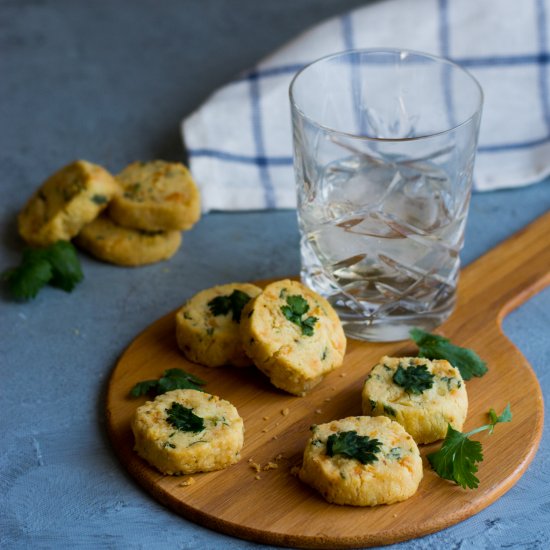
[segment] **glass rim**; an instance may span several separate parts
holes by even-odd
[[[297,71],[291,80],[288,91],[291,109],[299,113],[302,118],[328,133],[336,134],[363,141],[381,142],[409,142],[425,140],[452,132],[469,123],[477,115],[481,113],[483,107],[484,97],[483,89],[477,79],[465,68],[447,58],[412,49],[400,48],[356,48],[332,53],[319,58],[307,64]],[[447,65],[465,74],[472,82],[479,93],[479,99],[476,107],[470,116],[466,117],[463,121],[443,130],[414,137],[398,138],[386,138],[365,136],[335,129],[320,123],[306,114],[298,105],[293,92],[295,84],[300,76],[311,67],[334,58],[360,53],[371,54],[410,54],[432,60],[443,65]]]

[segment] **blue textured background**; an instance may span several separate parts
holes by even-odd
[[[47,548],[254,548],[259,546],[206,530],[168,511],[138,487],[118,463],[105,436],[103,405],[105,387],[116,359],[137,333],[200,289],[217,283],[288,275],[299,271],[298,234],[294,211],[207,215],[193,230],[185,234],[183,247],[171,261],[137,269],[118,268],[81,256],[86,279],[72,295],[48,287],[31,304],[12,303],[2,288],[0,299],[0,547],[8,549]],[[83,157],[117,171],[131,160],[158,158],[182,160],[178,123],[214,89],[313,22],[363,2],[356,0],[136,0],[132,1],[0,0],[0,271],[18,262],[22,244],[16,233],[15,216],[27,198],[48,174],[74,158]],[[456,548],[514,548],[543,549],[550,547],[550,433],[546,426],[539,453],[525,475],[503,498],[471,519],[440,533],[396,546],[401,549]],[[550,208],[549,181],[525,188],[473,196],[463,260],[468,263]],[[533,365],[546,396],[550,391],[550,294],[547,289],[508,317],[504,329]]]

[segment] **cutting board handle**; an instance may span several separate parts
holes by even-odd
[[[471,319],[476,318],[484,323],[497,321],[499,327],[503,319],[509,312],[518,307],[532,296],[550,284],[550,212],[548,212],[500,244],[462,271],[459,286],[457,309],[464,313],[464,317]]]

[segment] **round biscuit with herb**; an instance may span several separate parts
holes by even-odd
[[[384,417],[355,416],[311,427],[312,434],[306,445],[299,475],[300,479],[321,493],[328,502],[342,505],[369,506],[399,502],[411,497],[416,491],[423,476],[422,462],[417,445],[410,435],[406,433],[401,425]]]
[[[324,298],[298,282],[287,279],[268,284],[261,294],[246,305],[243,311],[240,325],[242,342],[247,355],[251,357],[258,369],[268,376],[273,385],[294,395],[304,395],[322,380],[326,374],[342,365],[346,347],[346,340],[340,320],[331,306]]]
[[[168,259],[174,255],[180,247],[182,239],[181,232],[177,231],[164,231],[151,232],[126,228],[116,224],[106,216],[101,216],[85,226],[75,239],[75,243],[82,249],[99,259],[119,266],[138,266],[157,262]]]
[[[31,197],[18,216],[18,228],[20,236],[30,245],[43,247],[51,245],[60,240],[71,240],[88,223],[95,219],[99,214],[120,191],[119,186],[112,175],[101,166],[82,160],[78,160],[64,167],[49,177]]]
[[[135,440],[134,450],[150,464],[164,474],[178,475],[219,470],[238,462],[244,439],[244,424],[236,409],[231,403],[216,396],[195,390],[182,389],[167,392],[144,404],[136,410],[131,425]]]
[[[467,415],[468,399],[465,384],[458,370],[445,360],[430,360],[425,358],[411,357],[398,358],[384,356],[373,368],[365,381],[362,393],[362,406],[364,414],[373,416],[384,415],[401,424],[417,443],[428,443],[444,438],[449,424],[456,430],[461,430]]]
[[[133,162],[115,177],[122,188],[122,193],[117,196],[110,205],[109,210],[110,217],[120,225],[131,228],[152,231],[188,230],[200,219],[200,197],[198,189],[189,171],[183,164],[156,160],[149,162]]]
[[[239,327],[242,310],[248,301],[256,296],[261,292],[260,288],[252,284],[244,283],[230,283],[201,291],[186,302],[176,313],[176,335],[178,346],[186,357],[192,361],[210,367],[218,367],[226,365],[241,367],[253,365],[251,359],[245,354],[241,341]]]

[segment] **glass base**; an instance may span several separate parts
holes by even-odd
[[[407,317],[373,321],[369,320],[345,320],[340,316],[346,337],[367,342],[396,342],[400,340],[410,340],[410,330],[414,328],[419,328],[429,333],[443,323],[452,313],[452,309],[444,315],[432,315]]]
[[[410,329],[417,328],[430,332],[444,322],[453,312],[456,302],[456,277],[445,279],[439,276],[410,277],[403,282],[404,277],[398,273],[394,278],[380,276],[359,278],[344,286],[316,263],[310,268],[304,260],[311,259],[306,255],[302,260],[301,281],[307,286],[325,298],[332,306],[340,318],[345,332],[348,337],[360,340],[374,342],[390,342],[410,339]]]
[[[397,316],[390,318],[373,320],[366,318],[362,318],[355,314],[350,314],[335,308],[341,320],[345,333],[347,337],[359,340],[373,342],[387,342],[405,340],[411,339],[409,333],[412,328],[419,328],[429,332],[441,325],[450,315],[454,309],[453,304],[444,311],[435,313],[433,312],[408,316]]]

